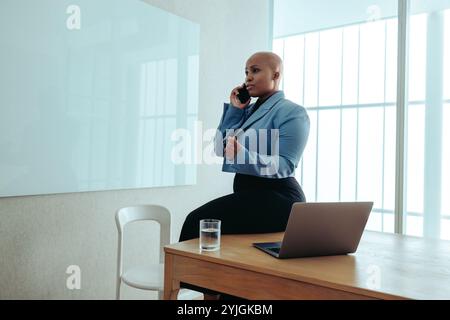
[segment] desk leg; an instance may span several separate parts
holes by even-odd
[[[179,289],[180,291],[180,281],[177,281],[173,280],[173,255],[171,254],[165,253],[165,260],[164,283],[164,300],[177,300]]]

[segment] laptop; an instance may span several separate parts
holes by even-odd
[[[342,255],[356,252],[358,246],[366,224],[373,206],[373,202],[349,202],[327,203],[304,203],[298,202],[293,204],[283,239],[281,242],[264,243],[253,243],[253,246],[277,258],[293,258],[338,255]]]

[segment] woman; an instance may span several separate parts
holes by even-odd
[[[245,83],[250,96],[259,98],[255,104],[250,104],[250,99],[243,104],[238,98],[240,86],[233,89],[230,96],[230,104],[224,104],[224,109],[215,140],[215,154],[224,157],[223,171],[235,173],[233,188],[234,193],[213,200],[191,212],[184,222],[179,240],[184,241],[199,237],[199,220],[204,219],[218,219],[222,221],[221,234],[269,233],[285,231],[291,208],[293,203],[306,201],[303,191],[295,178],[295,171],[305,147],[309,133],[309,118],[304,108],[284,98],[284,94],[279,88],[283,68],[282,61],[276,54],[268,52],[260,52],[251,56],[246,63],[246,78]],[[199,290],[199,288],[184,285],[183,286]],[[211,291],[202,289],[200,290],[211,294]]]

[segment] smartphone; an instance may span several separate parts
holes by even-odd
[[[246,87],[245,82],[243,85],[243,88],[238,89],[239,93],[237,96],[240,102],[244,104],[244,103],[248,102],[248,101],[251,97]]]

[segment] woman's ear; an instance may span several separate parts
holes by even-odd
[[[280,77],[280,72],[275,72],[273,79],[274,80],[278,80]]]

